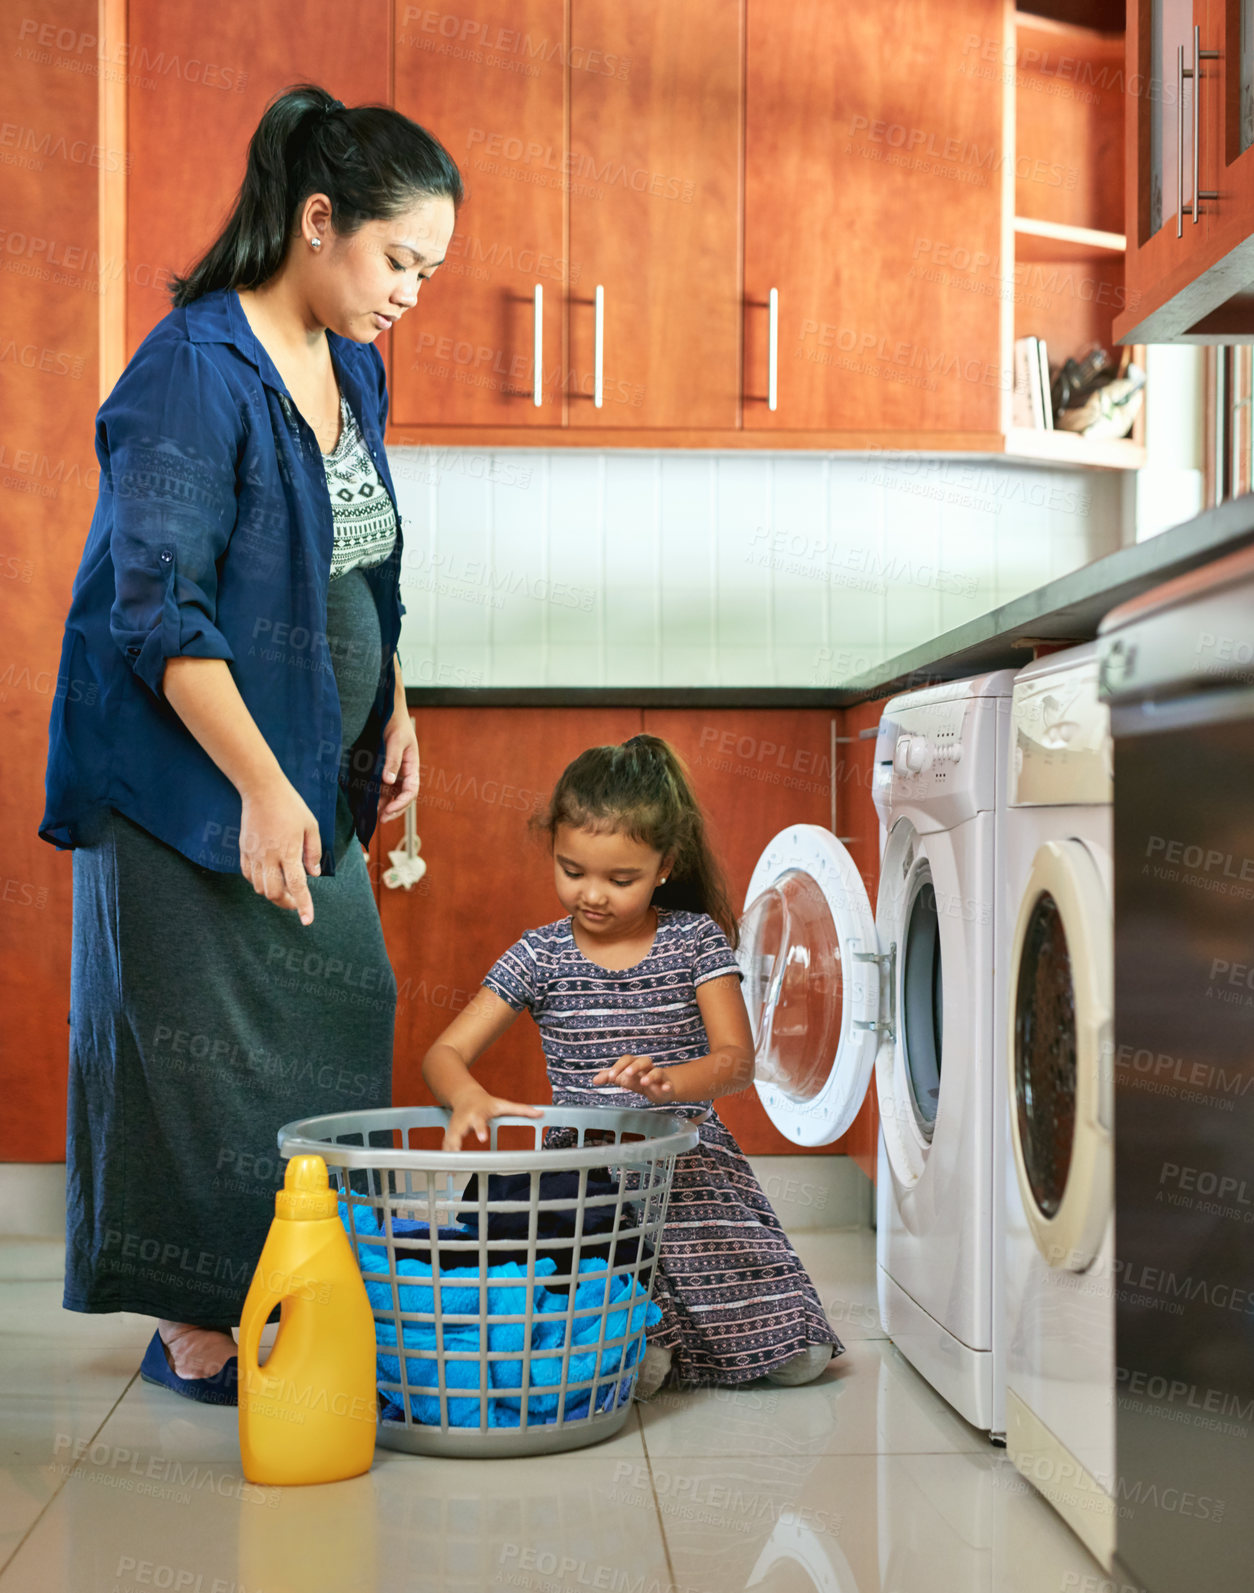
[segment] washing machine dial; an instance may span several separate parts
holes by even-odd
[[[898,772],[904,775],[917,774],[929,767],[932,760],[932,751],[925,737],[918,736],[901,737],[897,745],[894,762]]]

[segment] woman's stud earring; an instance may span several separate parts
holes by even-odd
[[[321,239],[316,237],[315,237],[310,240],[310,244],[313,249],[320,249],[321,245]]]
[[[659,885],[664,885],[667,880],[667,876],[662,876],[659,880]]]

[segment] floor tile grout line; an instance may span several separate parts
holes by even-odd
[[[677,1587],[675,1571],[671,1556],[671,1550],[653,1472],[652,1463],[645,1433],[645,1425],[642,1414],[638,1408],[635,1412],[650,1483],[664,1556],[669,1587]]]
[[[82,1463],[81,1456],[68,1470],[37,1515],[14,1546],[12,1552],[0,1566],[0,1583],[4,1580],[16,1557],[74,1474]],[[99,1435],[139,1376],[138,1369],[132,1376],[91,1434],[84,1454],[88,1455]]]

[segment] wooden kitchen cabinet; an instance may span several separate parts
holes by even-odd
[[[607,430],[738,426],[740,383],[739,255],[741,30],[738,0],[691,0],[681,8],[655,3],[626,8],[603,0],[575,0],[568,14],[560,0],[493,1],[449,37],[446,12],[409,7],[397,12],[395,105],[441,137],[463,171],[468,192],[448,258],[413,314],[392,333],[393,427],[505,427],[506,437],[564,428]],[[543,358],[537,383],[533,347],[537,317],[542,325]],[[602,289],[602,329],[597,330],[597,286]]]
[[[1144,91],[1127,95],[1126,156],[1132,178],[1126,187],[1129,306],[1114,324],[1121,342],[1229,343],[1254,341],[1254,46],[1254,3],[1240,0],[1129,0],[1127,48],[1128,79],[1145,85]],[[1177,45],[1184,45],[1184,91],[1178,84]],[[1195,176],[1202,200],[1195,208]],[[1195,46],[1201,55],[1193,78]]]
[[[1001,358],[998,296],[957,290],[950,276],[922,269],[943,247],[991,262],[1000,256],[1003,85],[998,78],[977,84],[964,70],[963,35],[1001,39],[1002,0],[963,0],[961,7],[921,6],[909,0],[884,0],[872,7],[836,6],[817,0],[781,7],[773,0],[748,0],[745,225],[745,429],[772,435],[792,431],[994,433],[1000,429]],[[778,292],[777,402],[770,408],[770,291]]]
[[[684,0],[684,4],[621,4],[621,0],[572,0],[570,62],[623,62],[619,72],[570,71],[570,344],[569,423],[573,428],[736,428],[740,419],[740,277],[739,244],[742,38],[739,0]],[[597,368],[596,286],[604,290],[600,344],[601,404],[595,402]]]
[[[564,0],[486,0],[464,16],[435,7],[397,6],[394,42],[394,105],[441,139],[461,170],[466,196],[446,261],[421,290],[417,306],[379,344],[390,340],[391,427],[505,426],[518,433],[562,425],[565,415],[567,256],[564,182],[566,65]],[[535,352],[538,320],[542,352],[538,385]]]

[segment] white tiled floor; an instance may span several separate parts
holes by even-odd
[[[195,1406],[138,1381],[137,1367],[153,1324],[135,1316],[82,1317],[60,1310],[60,1247],[37,1241],[0,1241],[0,1412],[4,1467],[0,1475],[0,1593],[135,1593],[156,1587],[191,1593],[356,1593],[383,1590],[666,1593],[1048,1593],[1105,1586],[1096,1563],[986,1439],[956,1416],[882,1336],[875,1307],[873,1235],[844,1230],[800,1233],[794,1241],[848,1350],[818,1384],[792,1391],[762,1385],[659,1397],[634,1411],[620,1436],[596,1448],[550,1458],[492,1461],[436,1461],[379,1450],[369,1476],[321,1489],[253,1488],[240,1475],[234,1411]]]

